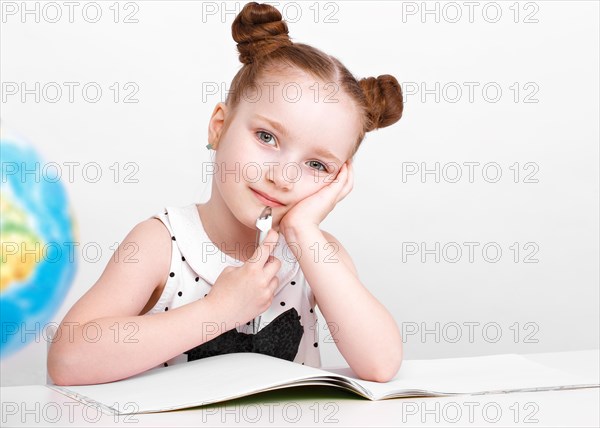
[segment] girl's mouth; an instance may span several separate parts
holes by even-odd
[[[258,200],[259,200],[265,205],[273,207],[284,206],[284,204],[282,204],[276,201],[270,199],[265,195],[256,191],[255,190],[251,188],[251,190]]]

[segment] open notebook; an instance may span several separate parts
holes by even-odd
[[[420,360],[406,360],[393,380],[383,383],[360,380],[349,367],[323,370],[258,353],[229,353],[165,367],[156,368],[120,381],[95,385],[65,386],[49,385],[47,386],[88,405],[98,406],[106,414],[131,414],[159,412],[206,405],[270,390],[305,385],[324,385],[345,389],[371,400],[421,396],[440,396],[460,394],[480,394],[592,387],[600,386],[597,379],[588,379],[539,364],[521,355],[509,354],[463,358]]]

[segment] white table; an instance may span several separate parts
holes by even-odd
[[[114,417],[103,414],[92,407],[88,407],[42,385],[0,387],[0,396],[2,408],[1,426],[148,426],[291,426],[298,427],[318,425],[325,426],[490,426],[498,427],[511,426],[547,427],[583,426],[600,427],[600,388],[485,395],[467,395],[439,398],[410,398],[386,400],[373,402],[336,388],[311,386],[271,391],[199,408],[161,413]],[[600,355],[597,350],[525,355],[538,362],[570,372],[593,374],[595,379],[599,379]]]

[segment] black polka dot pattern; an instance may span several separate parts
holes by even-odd
[[[172,277],[176,276],[175,275],[175,273],[174,272],[170,272],[169,276]]]
[[[177,295],[181,297],[183,293],[181,292],[183,291],[179,291],[178,293],[179,294]]]

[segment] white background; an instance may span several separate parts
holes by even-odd
[[[362,282],[390,310],[404,334],[406,359],[556,351],[598,348],[599,318],[598,173],[599,139],[599,7],[596,1],[479,2],[470,20],[466,3],[427,2],[426,7],[440,12],[423,15],[423,2],[294,2],[284,10],[293,40],[311,44],[340,59],[358,77],[394,74],[406,92],[404,117],[393,126],[368,134],[355,158],[355,187],[321,225],[340,240],[355,261]],[[58,323],[77,299],[96,282],[116,246],[135,225],[165,207],[207,201],[211,187],[200,166],[210,160],[206,145],[208,119],[216,103],[224,99],[224,92],[208,96],[202,89],[213,83],[226,89],[240,66],[230,24],[245,2],[226,2],[230,12],[222,17],[223,3],[137,1],[136,23],[123,23],[135,6],[120,4],[119,22],[115,24],[112,2],[99,2],[103,15],[96,24],[85,21],[94,18],[94,9],[81,10],[90,2],[80,2],[70,24],[67,7],[57,1],[63,17],[52,24],[56,11],[38,2],[27,2],[29,8],[40,8],[40,23],[31,15],[2,15],[0,80],[20,84],[79,82],[71,104],[66,87],[58,103],[3,93],[1,123],[30,139],[47,162],[98,162],[104,176],[94,184],[77,169],[73,182],[64,181],[76,217],[80,243],[98,243],[104,252],[99,262],[85,262],[79,253],[79,267],[72,288],[53,320]],[[42,339],[1,362],[2,386],[45,382],[45,343]],[[114,102],[110,87],[118,81],[121,98],[132,91],[123,89],[128,81],[138,86],[137,103]],[[333,343],[321,343],[323,366],[345,364]],[[83,99],[81,87],[91,81],[103,88],[102,98],[94,104]],[[434,169],[437,161],[440,169],[439,183],[434,174],[402,176],[414,165]],[[433,249],[440,244],[439,263],[435,253],[409,255],[405,249],[413,243]],[[125,183],[126,162],[137,164],[136,183]],[[111,166],[117,162],[122,173],[116,184]],[[478,163],[470,183],[466,162]],[[452,183],[457,171],[453,163],[461,165],[462,179]],[[470,263],[467,242],[477,243]],[[464,251],[454,264],[456,245]],[[481,247],[491,244],[486,261]],[[503,251],[494,264],[494,247]],[[521,249],[515,262],[514,242]],[[527,254],[537,263],[524,263]],[[361,317],[360,308],[347,308]],[[520,173],[515,184],[515,162]],[[503,91],[497,101],[495,87]],[[494,24],[497,9],[503,13]],[[492,183],[499,168],[501,178]],[[463,16],[453,23],[458,10]],[[483,176],[482,166],[491,165]]]

